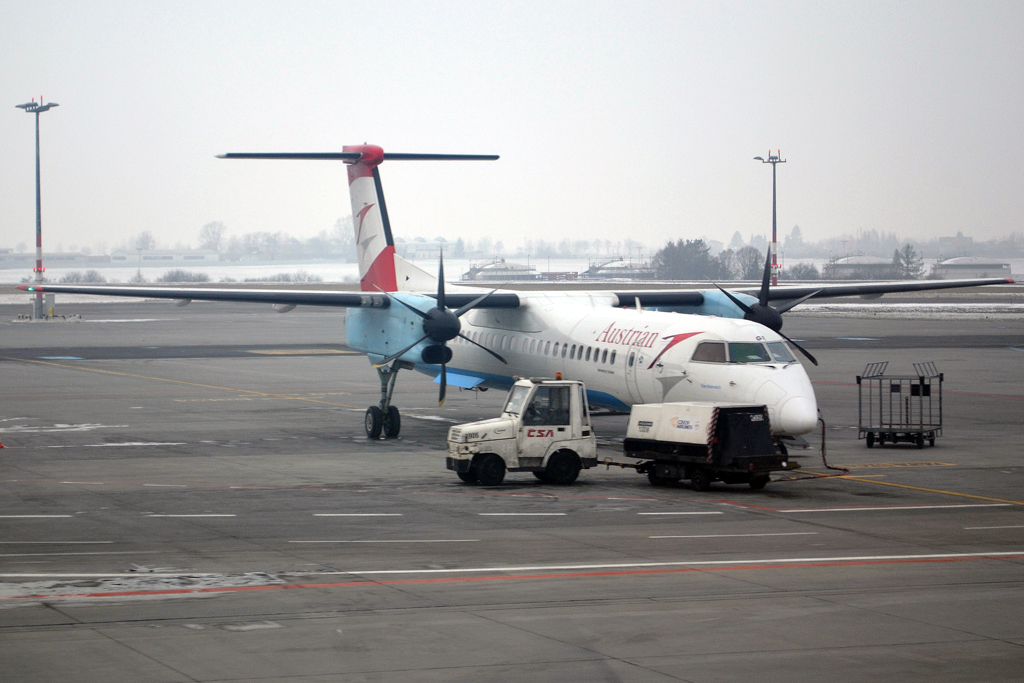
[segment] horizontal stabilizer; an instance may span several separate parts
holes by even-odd
[[[466,389],[470,389],[475,387],[483,382],[483,378],[473,376],[459,373],[448,369],[447,374],[447,384]],[[433,382],[440,384],[441,376],[439,373]]]

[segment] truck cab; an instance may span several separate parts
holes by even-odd
[[[533,472],[536,477],[546,483],[566,485],[573,483],[581,470],[596,466],[596,439],[592,428],[584,383],[572,380],[531,378],[518,380],[508,394],[500,417],[454,426],[449,430],[446,466],[467,483],[493,486],[502,483],[506,472]]]

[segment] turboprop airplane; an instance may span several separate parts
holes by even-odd
[[[809,377],[790,349],[794,347],[816,365],[815,357],[781,333],[783,313],[809,299],[854,295],[874,297],[889,293],[1008,283],[1012,279],[993,279],[770,287],[770,260],[759,289],[645,290],[486,292],[463,286],[447,292],[442,261],[436,278],[396,254],[378,167],[386,160],[495,160],[498,156],[388,153],[373,145],[344,146],[341,153],[228,153],[220,158],[243,159],[339,160],[346,162],[358,257],[361,292],[142,286],[24,285],[22,290],[136,297],[269,303],[282,312],[304,305],[348,308],[345,327],[346,345],[366,354],[378,373],[381,400],[365,412],[365,431],[370,439],[398,437],[402,418],[392,399],[398,371],[409,368],[435,377],[443,404],[447,386],[508,389],[517,376],[556,376],[584,381],[591,406],[626,411],[632,404],[673,401],[711,401],[767,405],[775,437],[810,433],[818,419],[816,399]]]

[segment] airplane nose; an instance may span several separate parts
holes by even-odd
[[[817,410],[815,402],[805,397],[791,397],[784,403],[778,414],[778,432],[790,435],[804,434],[813,431],[817,422]]]

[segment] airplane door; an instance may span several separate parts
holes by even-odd
[[[627,388],[633,403],[642,403],[643,400],[638,383],[637,376],[637,371],[643,361],[645,354],[644,348],[634,345],[629,348],[627,352],[625,373]]]

